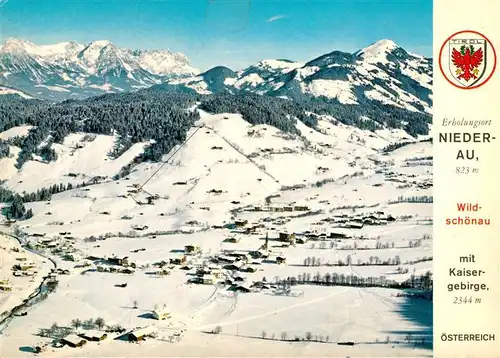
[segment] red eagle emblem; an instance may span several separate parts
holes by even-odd
[[[478,68],[481,64],[483,62],[484,54],[481,48],[475,50],[473,45],[466,46],[462,45],[459,52],[454,47],[452,53],[452,60],[453,64],[457,67],[456,71],[457,79],[462,79],[467,82],[472,79],[477,79],[479,74],[479,70]]]

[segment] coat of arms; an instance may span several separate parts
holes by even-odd
[[[481,79],[485,72],[486,68],[486,62],[487,44],[484,39],[467,39],[453,40],[449,40],[451,74],[462,86],[469,87],[474,85]]]
[[[480,87],[488,81],[492,76],[496,67],[496,57],[495,50],[490,42],[485,36],[478,32],[470,30],[458,32],[450,36],[442,45],[439,55],[439,66],[443,75],[449,83],[456,87],[464,89],[472,89]]]

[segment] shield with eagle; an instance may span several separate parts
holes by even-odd
[[[449,44],[450,58],[449,62],[451,75],[464,87],[471,87],[481,80],[486,71],[486,64],[487,42],[483,39],[450,39]]]

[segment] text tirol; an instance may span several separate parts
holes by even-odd
[[[439,142],[442,143],[489,143],[496,138],[489,133],[485,132],[476,132],[472,133],[464,132],[446,132],[444,133],[439,133]],[[463,150],[459,150],[457,154],[456,159],[478,160],[478,158],[475,154],[473,149],[467,149]]]

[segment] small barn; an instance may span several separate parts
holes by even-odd
[[[307,243],[308,239],[306,236],[297,236],[295,242],[298,244],[303,244]]]
[[[184,264],[187,260],[186,256],[182,255],[177,257],[171,258],[170,259],[170,263],[175,265],[179,265]]]
[[[225,242],[230,243],[237,243],[241,240],[240,239],[239,237],[230,237],[226,239]]]
[[[152,317],[155,319],[159,320],[163,320],[171,317],[171,314],[169,310],[165,307],[157,309],[156,309],[152,311]]]
[[[189,254],[198,252],[200,251],[200,247],[197,245],[186,245],[184,249],[184,252]]]
[[[244,264],[241,262],[235,262],[231,264],[229,264],[224,266],[224,269],[229,270],[233,270],[237,271],[241,269],[241,266],[242,268]]]
[[[125,336],[128,341],[132,341],[132,342],[145,340],[145,338],[156,332],[155,328],[150,326],[140,328],[132,331],[126,334]]]
[[[248,224],[248,220],[236,220],[234,224],[235,224],[236,227],[242,227]]]
[[[248,285],[246,284],[239,284],[235,286],[234,286],[232,290],[239,292],[243,292],[246,293],[250,292],[250,289]]]
[[[128,257],[118,258],[120,257],[111,257],[107,259],[110,264],[116,265],[127,266],[128,264]]]
[[[241,268],[241,271],[246,272],[253,273],[257,271],[257,268],[256,267],[252,265],[247,265],[249,266],[245,266]]]
[[[282,256],[277,256],[276,259],[276,263],[279,264],[286,264],[286,257]]]
[[[87,342],[84,338],[80,337],[75,334],[71,334],[61,339],[61,343],[70,347],[74,348],[78,347],[82,347]]]
[[[101,341],[107,338],[107,333],[94,330],[87,330],[79,335],[80,337],[85,339],[89,341]]]
[[[211,274],[206,274],[202,276],[203,285],[204,284],[214,284],[215,282],[215,276]]]
[[[351,222],[346,223],[346,227],[349,228],[355,229],[359,229],[363,228],[364,224],[362,222],[360,223],[355,221],[351,221]]]

